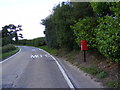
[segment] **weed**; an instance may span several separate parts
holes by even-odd
[[[101,71],[95,67],[88,67],[90,68],[86,67],[80,67],[80,69],[92,75],[96,76],[96,77],[101,79],[107,77],[107,73],[105,71]]]
[[[99,73],[101,71],[96,68],[97,67],[92,67],[86,68],[88,67],[81,67],[79,68],[86,72],[92,75],[95,75]]]
[[[99,73],[98,72],[97,77],[101,79],[107,77],[107,73],[104,71],[103,71]]]
[[[106,86],[111,87],[118,88],[120,90],[120,86],[117,82],[113,81],[109,81],[105,83]]]
[[[70,54],[67,54],[66,56],[66,60],[70,62],[72,62],[74,58],[75,57]]]

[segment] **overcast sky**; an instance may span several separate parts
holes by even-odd
[[[44,36],[43,32],[44,30],[44,26],[42,25],[40,25],[41,19],[43,19],[49,15],[50,13],[51,15],[52,8],[57,5],[59,5],[57,4],[63,1],[69,1],[67,0],[0,0],[0,30],[1,30],[3,26],[11,24],[17,25],[16,26],[20,24],[21,26],[22,24],[22,27],[23,31],[21,32],[23,35],[24,39],[31,39],[39,37],[43,37]]]

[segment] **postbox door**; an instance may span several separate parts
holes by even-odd
[[[87,41],[85,40],[81,40],[81,50],[88,50],[87,43]]]

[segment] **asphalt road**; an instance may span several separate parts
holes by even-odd
[[[2,62],[2,88],[102,88],[102,86],[100,84],[93,81],[89,78],[85,76],[83,72],[79,72],[78,70],[68,63],[55,58],[48,53],[40,49],[32,47],[23,46],[19,46],[20,50],[18,53]]]

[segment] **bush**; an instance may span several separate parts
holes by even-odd
[[[99,18],[98,23],[99,21],[99,24],[95,30],[96,35],[96,39],[97,47],[100,53],[109,58],[117,62],[120,62],[120,36],[119,21],[120,23],[119,18],[115,17],[117,18],[113,18],[112,16],[106,16],[102,18]]]
[[[40,37],[38,38],[37,38],[29,40],[25,39],[21,40],[19,40],[17,44],[20,45],[24,45],[33,46],[37,46],[35,47],[40,46],[46,45],[45,42],[45,38],[44,37]]]
[[[12,51],[16,49],[16,47],[14,45],[10,44],[8,45],[6,45],[2,47],[2,53],[4,53]]]
[[[98,22],[97,24],[97,19],[95,18],[89,17],[85,17],[87,18],[81,19],[73,26],[70,27],[74,30],[74,34],[76,37],[76,39],[75,39],[78,45],[80,46],[80,41],[83,40],[87,40],[88,44],[89,47],[92,48],[90,47],[95,47],[96,46],[95,43],[95,38],[94,31],[93,27],[94,29],[96,25],[97,27]]]
[[[97,76],[98,78],[102,78],[101,79],[106,77],[107,75],[108,74],[104,71],[100,72]]]
[[[95,18],[87,17],[83,19],[81,19],[73,26],[70,27],[74,30],[74,34],[76,37],[76,39],[75,39],[78,45],[80,45],[80,41],[83,40],[87,40],[89,48],[97,48],[99,52],[108,58],[114,61],[119,63],[120,61],[120,48],[119,50],[120,46],[120,33],[119,26],[120,28],[119,24],[120,20],[118,17],[107,16],[103,16],[105,17],[101,17],[97,19]]]
[[[9,37],[6,37],[2,38],[2,46],[3,46],[7,45],[11,43],[11,41]]]

